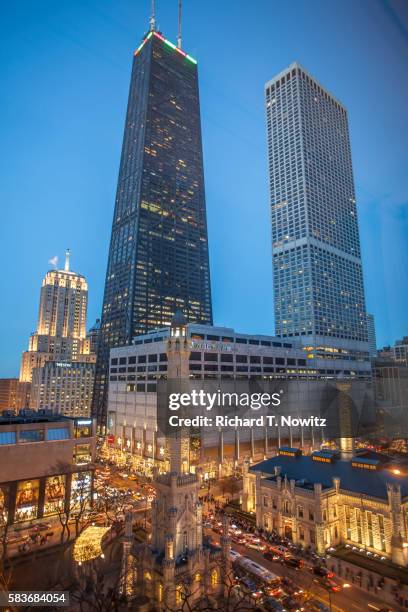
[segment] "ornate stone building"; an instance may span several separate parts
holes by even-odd
[[[274,530],[303,546],[310,546],[322,555],[327,547],[343,544],[353,546],[375,555],[389,559],[399,565],[408,565],[408,537],[407,528],[408,506],[408,480],[396,466],[386,461],[382,462],[378,459],[356,456],[349,460],[340,459],[336,453],[325,451],[316,452],[309,456],[303,456],[298,449],[280,448],[278,456],[252,466],[245,464],[244,473],[243,508],[247,511],[256,513],[257,526],[268,531]]]
[[[49,270],[42,281],[37,328],[30,336],[28,351],[24,351],[22,355],[19,382],[19,398],[15,408],[29,407],[34,410],[49,409],[58,414],[76,417],[82,416],[88,417],[90,413],[94,381],[96,354],[92,352],[97,342],[98,329],[95,325],[87,336],[86,327],[88,288],[86,278],[70,269],[70,254],[69,249],[66,253],[64,269]]]
[[[179,610],[186,599],[190,605],[204,596],[218,602],[228,584],[230,568],[230,545],[227,520],[225,520],[220,547],[213,546],[202,534],[202,505],[198,495],[201,477],[200,472],[190,474],[188,460],[188,431],[180,430],[168,439],[170,463],[170,471],[159,475],[155,468],[153,482],[156,492],[156,497],[152,504],[151,539],[149,543],[139,544],[134,541],[129,518],[123,546],[123,591],[130,600],[143,601],[146,609],[163,610]],[[183,359],[183,353],[187,350],[186,323],[181,314],[176,314],[172,322],[171,333],[168,341],[169,369],[173,379],[182,379],[185,374],[182,364],[189,360]]]
[[[48,361],[74,361],[95,362],[95,355],[90,355],[85,346],[86,334],[86,323],[88,292],[88,287],[85,277],[70,270],[70,252],[67,250],[64,269],[49,270],[42,281],[37,328],[35,332],[31,334],[29,341],[29,349],[23,353],[21,362],[20,377],[20,382],[32,382],[33,368],[41,368]]]

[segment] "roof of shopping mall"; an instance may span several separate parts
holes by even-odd
[[[54,414],[51,410],[43,409],[36,411],[29,409],[22,409],[17,413],[12,410],[4,410],[0,412],[0,425],[36,423],[61,422],[73,421],[80,424],[81,421],[91,424],[93,420],[89,417],[74,417],[58,414]]]

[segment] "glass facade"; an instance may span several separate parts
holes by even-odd
[[[65,428],[58,427],[60,428],[48,428],[47,433],[47,440],[52,441],[61,440],[65,440],[69,439],[69,428]],[[93,434],[88,434],[91,435]]]
[[[20,430],[19,437],[20,443],[25,443],[40,442],[44,441],[44,429],[30,429],[28,430]]]
[[[329,337],[348,341],[367,342],[367,328],[359,235],[347,117],[345,108],[298,64],[294,64],[267,83],[265,87],[272,226],[273,268],[276,335],[287,336]]]
[[[110,347],[130,344],[134,336],[169,324],[176,311],[181,308],[189,322],[212,323],[212,314],[203,167],[197,66],[195,61],[166,40],[158,32],[148,34],[143,45],[136,52],[134,57],[113,222],[105,286],[93,410],[102,425],[106,419],[106,392]]]
[[[0,432],[0,445],[16,444],[16,432],[12,431],[8,431],[4,432]]]

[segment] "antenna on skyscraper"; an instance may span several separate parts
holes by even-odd
[[[181,28],[182,10],[182,0],[178,0],[178,27],[177,46],[180,50],[182,46],[181,32]]]
[[[70,251],[68,248],[65,253],[65,264],[64,269],[65,271],[69,271],[70,269]]]
[[[155,11],[156,13],[155,6],[155,0],[152,0],[151,7],[150,27],[151,32],[152,31],[155,31],[155,24],[156,26],[155,19]]]

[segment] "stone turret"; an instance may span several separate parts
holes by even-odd
[[[392,534],[391,539],[391,545],[392,561],[397,564],[402,565],[407,565],[407,547],[404,547],[404,541],[403,534],[404,534],[403,523],[401,497],[401,486],[388,483],[387,488],[388,501],[390,509]]]
[[[190,349],[187,336],[187,322],[182,312],[178,310],[171,321],[170,334],[167,345],[168,364],[167,365],[167,376],[169,380],[189,380],[189,363]]]
[[[231,557],[230,553],[231,549],[231,540],[229,534],[229,518],[227,514],[224,514],[222,522],[222,535],[220,540],[222,552],[222,556],[221,569],[222,573],[221,577],[221,581],[224,586],[224,596],[228,598],[229,592],[231,569]]]

